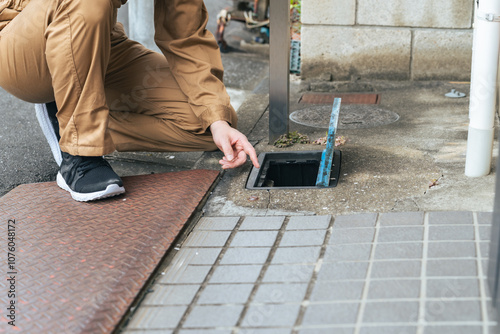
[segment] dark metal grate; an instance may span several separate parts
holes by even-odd
[[[16,297],[18,333],[108,333],[112,332],[159,263],[172,243],[218,176],[218,171],[195,170],[172,173],[128,177],[122,178],[128,193],[109,199],[87,203],[74,202],[67,192],[59,189],[54,182],[24,185],[18,187],[0,199],[0,238],[3,272],[7,273],[7,224],[9,220],[16,220]],[[4,310],[1,314],[0,332],[10,332],[11,326],[7,324],[6,309],[10,302],[7,296],[7,282],[4,278],[0,283],[0,304]]]
[[[335,98],[342,98],[342,104],[380,104],[380,95],[371,93],[340,93],[336,94],[326,93],[306,93],[301,97],[299,101],[300,103],[317,104],[332,104]]]

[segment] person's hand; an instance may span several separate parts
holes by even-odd
[[[255,150],[244,134],[233,128],[225,121],[216,121],[209,126],[213,137],[214,142],[224,154],[224,158],[219,161],[223,169],[228,169],[238,167],[242,165],[246,162],[247,155],[249,156],[253,164],[256,168],[260,168]]]

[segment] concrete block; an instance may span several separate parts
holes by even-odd
[[[428,80],[426,79],[441,80],[453,79],[456,80],[470,80],[472,52],[472,38],[473,34],[471,30],[467,31],[441,30],[416,30],[414,33],[412,71],[412,78],[416,80]]]
[[[369,243],[373,242],[373,240],[375,229],[373,228],[353,228],[351,229],[334,229],[329,241],[329,244],[339,244],[360,243]]]
[[[368,297],[370,299],[396,299],[400,298],[411,299],[417,299],[419,298],[421,282],[420,280],[378,280],[370,282]]]
[[[318,275],[318,281],[344,280],[355,279],[365,279],[368,267],[368,262],[336,262],[334,263],[327,263],[323,264],[320,271]]]
[[[244,304],[246,303],[254,285],[252,284],[222,284],[212,285],[210,284],[206,286],[197,302],[199,304]]]
[[[280,247],[287,246],[309,246],[322,245],[324,242],[326,230],[310,230],[306,231],[286,231],[284,234],[280,243]]]
[[[426,309],[425,320],[429,322],[452,321],[481,321],[481,309],[479,301],[465,301],[455,300],[449,301],[439,300],[437,301],[428,301],[426,304]]]
[[[293,327],[299,313],[300,305],[299,303],[296,304],[276,304],[254,305],[250,305],[242,323],[242,327],[281,327],[286,326]]]
[[[363,320],[364,322],[373,323],[388,323],[393,322],[404,323],[416,321],[418,317],[419,303],[418,301],[412,302],[405,301],[403,302],[370,302],[366,304]]]
[[[415,326],[387,326],[381,325],[383,326],[379,326],[373,327],[371,326],[361,327],[360,334],[390,334],[417,333],[417,327]],[[427,332],[424,333],[427,334]],[[444,333],[439,333],[442,334]]]
[[[129,329],[165,329],[169,328],[174,329],[182,317],[188,306],[183,307],[175,306],[152,307],[144,306],[139,309],[130,322],[127,327]]]
[[[449,276],[453,277],[470,276],[478,276],[476,260],[428,260],[427,265],[427,276]]]
[[[424,212],[394,212],[392,213],[386,213],[381,215],[380,220],[380,226],[392,226],[419,225],[423,225],[424,216]]]
[[[314,264],[318,259],[321,247],[317,246],[318,247],[282,247],[278,248],[272,260],[272,264],[283,264],[287,263],[304,264],[309,263]]]
[[[227,264],[264,264],[268,257],[271,248],[267,247],[265,248],[229,248],[224,255],[220,263],[224,265]]]
[[[198,223],[195,230],[227,230],[232,231],[235,227],[239,221],[239,217],[203,217]]]
[[[308,307],[305,314],[302,324],[306,326],[309,325],[317,325],[340,324],[355,324],[359,307],[359,303],[334,303],[330,304],[313,304]],[[334,331],[330,331],[330,333],[334,333]]]
[[[343,228],[366,227],[374,227],[376,223],[377,217],[378,215],[374,213],[370,213],[366,214],[359,214],[353,215],[337,216],[334,221],[333,228]]]
[[[264,247],[268,246],[269,247],[273,246],[277,236],[278,231],[239,231],[231,242],[230,247]]]
[[[359,0],[358,4],[357,23],[363,25],[372,25],[404,27],[423,27],[446,28],[470,28],[472,24],[472,15],[473,5],[470,0],[422,0],[418,1],[406,0],[382,1],[384,0]]]
[[[382,244],[378,244],[375,251],[375,260],[386,259],[419,259],[422,257],[423,243],[398,243]]]
[[[443,279],[428,279],[426,284],[427,286],[426,293],[427,291],[427,297],[432,298],[448,298],[452,299],[461,298],[475,297],[479,298],[480,296],[478,279],[464,279],[447,278]]]
[[[355,24],[356,0],[309,0],[302,2],[302,15],[301,19],[303,24],[319,24],[342,25],[351,25]]]
[[[428,258],[476,258],[476,247],[474,242],[431,242],[428,246]]]
[[[199,286],[195,285],[155,285],[152,292],[147,295],[142,305],[189,305],[192,301],[194,297],[199,289]]]
[[[331,73],[334,80],[349,80],[353,77],[367,79],[375,78],[380,79],[406,80],[410,78],[411,32],[407,29],[384,29],[369,27],[351,27],[302,25],[302,47],[301,51],[302,61],[302,78],[307,79],[317,77],[324,73]]]
[[[429,226],[429,240],[474,240],[474,227],[471,225],[467,226]]]
[[[213,265],[215,262],[222,249],[223,248],[182,248],[176,255],[177,260],[178,258],[178,263],[182,263],[187,265],[191,264],[196,265]]]
[[[493,212],[479,212],[477,213],[478,223],[481,224],[487,224],[491,225],[492,224],[493,216]]]
[[[279,230],[283,223],[285,217],[279,216],[272,217],[246,217],[238,230]]]
[[[378,238],[378,242],[391,242],[412,241],[422,241],[423,237],[424,227],[381,227],[379,233]]]
[[[323,260],[324,262],[347,261],[366,261],[370,259],[372,244],[343,244],[341,245],[337,245],[327,246],[325,254]]]
[[[195,266],[189,265],[187,266],[183,265],[178,268],[169,268],[165,275],[160,278],[159,282],[167,284],[177,284],[197,283],[201,284],[205,279],[207,275],[211,268],[211,266]]]
[[[224,246],[231,233],[230,231],[193,231],[188,237],[184,243],[182,247],[220,247]]]
[[[439,325],[427,325],[425,328],[425,334],[480,334],[484,333],[482,325],[463,325],[455,326],[451,325],[447,326]],[[491,327],[489,333],[495,333],[496,329]]]
[[[327,229],[331,220],[331,216],[292,216],[289,221],[286,228],[288,230],[298,230],[319,229]]]
[[[473,217],[472,212],[454,211],[445,211],[441,212],[429,212],[429,225],[440,224],[462,224],[464,225],[473,224]]]
[[[237,265],[233,266],[221,266],[217,267],[214,273],[210,279],[208,283],[252,283],[256,282],[262,268],[262,265]]]
[[[258,303],[302,303],[304,299],[306,292],[308,284],[306,283],[290,283],[286,284],[264,284],[260,285],[256,294],[254,298],[253,302]]]
[[[221,305],[196,305],[189,315],[184,325],[186,327],[229,327],[234,326],[237,322],[240,314],[243,309],[243,305],[233,305],[229,306]]]
[[[360,300],[365,282],[361,281],[344,282],[342,281],[335,282],[323,281],[318,281],[315,285],[312,294],[310,298],[312,302],[340,301],[353,300]]]
[[[372,277],[375,278],[416,277],[420,277],[421,271],[421,261],[392,261],[374,262],[372,269]]]
[[[264,276],[263,281],[264,283],[279,282],[286,282],[290,283],[297,282],[303,282],[307,283],[310,281],[315,265],[306,265],[286,264],[284,265],[270,265],[267,270]]]

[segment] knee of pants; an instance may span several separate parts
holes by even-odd
[[[114,18],[114,12],[116,8],[114,4],[115,0],[73,0],[71,4],[75,6],[75,15],[79,16],[84,21],[86,26],[90,27],[94,26],[98,26],[104,23],[111,22]]]

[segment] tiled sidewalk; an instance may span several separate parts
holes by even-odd
[[[215,334],[234,333],[367,334],[371,333],[384,334],[479,334],[494,333],[495,320],[487,296],[486,275],[491,213],[455,212],[365,214],[333,217],[328,216],[258,217],[217,217],[203,218],[179,250],[171,264],[145,299],[129,323],[124,333],[200,333]]]

